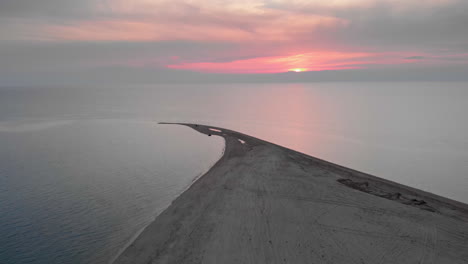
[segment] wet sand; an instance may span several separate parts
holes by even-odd
[[[183,193],[140,234],[123,252],[114,263],[167,263],[176,264],[191,263],[224,264],[323,263],[344,264],[425,263],[446,264],[468,263],[468,205],[350,169],[297,152],[241,133],[221,128],[190,124],[183,124],[207,135],[222,136],[226,142],[225,153],[211,169]]]

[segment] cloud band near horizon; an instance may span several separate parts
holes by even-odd
[[[244,0],[236,1],[214,0],[181,0],[177,1],[157,0],[88,0],[84,1],[58,0],[5,0],[0,3],[0,59],[8,59],[9,66],[2,64],[0,70],[31,72],[47,70],[52,72],[65,68],[121,67],[184,70],[214,73],[269,73],[289,71],[300,68],[312,71],[353,69],[371,69],[375,67],[417,65],[426,68],[434,65],[468,67],[468,2],[460,0],[428,0],[423,2],[416,0],[333,0],[329,1],[281,0]],[[186,50],[181,50],[179,45],[164,48],[164,52],[158,49],[159,43],[184,43]],[[152,45],[154,49],[139,50],[134,47],[140,45]],[[49,57],[45,58],[37,52],[49,48]],[[103,47],[107,47],[104,55],[97,52]],[[40,60],[40,63],[28,63],[30,59]],[[61,47],[55,54],[50,47]],[[26,49],[29,56],[24,55]]]

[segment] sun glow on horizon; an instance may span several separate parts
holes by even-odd
[[[316,51],[314,52],[303,53],[292,55],[248,58],[223,62],[180,62],[178,61],[173,64],[166,65],[167,68],[174,69],[189,70],[202,72],[221,73],[270,73],[293,72],[299,73],[309,71],[340,70],[361,68],[360,64],[370,63],[370,58],[376,54],[357,52]],[[299,65],[313,65],[313,68],[304,68],[296,67]]]
[[[297,73],[307,71],[307,69],[305,68],[292,68],[294,69],[291,69],[288,71],[297,72]]]

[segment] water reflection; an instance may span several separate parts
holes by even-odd
[[[25,90],[18,92],[8,90],[8,96],[0,96],[0,120],[29,119],[49,119],[58,120],[106,118],[176,122],[194,122],[233,129],[337,163],[416,187],[467,202],[468,197],[465,191],[468,186],[466,178],[468,171],[468,125],[465,121],[465,116],[468,111],[468,91],[466,83],[311,83],[307,84],[239,84],[155,85],[128,87],[86,87],[71,89],[58,88]]]
[[[58,126],[49,126],[49,122],[36,121],[30,125],[23,121],[21,127],[35,129],[6,130],[0,133],[0,224],[0,263],[105,263],[138,231],[144,227],[200,174],[206,171],[219,157],[224,147],[223,140],[217,137],[209,138],[182,126],[157,125],[153,122],[141,121],[100,119],[62,123]]]
[[[466,191],[468,183],[465,176],[468,172],[468,124],[463,120],[468,110],[468,91],[465,83],[377,83],[341,83],[339,84],[229,85],[216,85],[202,88],[196,92],[205,95],[203,99],[187,102],[192,108],[213,113],[212,109],[203,109],[205,105],[216,106],[215,115],[206,115],[199,113],[177,112],[179,120],[204,123],[238,130],[281,145],[346,166],[462,201],[468,202]]]
[[[273,142],[288,142],[287,146],[294,149],[303,149],[305,145],[309,148],[320,148],[320,142],[305,131],[315,132],[311,127],[324,123],[324,120],[331,118],[332,113],[324,113],[321,111],[327,107],[320,107],[328,102],[319,102],[313,94],[307,93],[306,88],[300,84],[290,84],[292,85],[279,86],[268,89],[261,89],[250,94],[250,100],[255,107],[251,108],[243,108],[236,111],[235,109],[228,109],[255,120],[249,123],[240,122],[231,126],[238,126],[243,131],[250,131],[254,135],[271,140]]]
[[[153,202],[172,200],[180,189],[193,179],[192,168],[207,162],[196,158],[203,157],[215,160],[209,153],[218,153],[211,144],[219,137],[205,137],[185,128],[170,128],[166,126],[154,126],[154,121],[201,123],[235,130],[336,163],[468,203],[468,125],[465,121],[468,110],[468,91],[466,83],[336,83],[312,84],[222,84],[200,85],[158,85],[127,87],[100,87],[24,89],[0,91],[0,210],[0,245],[8,245],[15,250],[0,251],[0,263],[16,263],[14,256],[22,256],[23,260],[51,256],[50,250],[62,253],[46,263],[65,263],[62,257],[77,259],[75,254],[91,254],[92,250],[79,253],[63,241],[68,241],[97,248],[96,241],[116,241],[117,237],[106,237],[105,233],[119,235],[135,228],[132,224],[143,226],[154,214],[142,214],[153,208],[161,208]],[[70,208],[85,215],[99,214],[102,218],[75,217],[40,220],[40,211],[50,215],[60,215]],[[8,239],[20,226],[32,231],[17,240]],[[95,233],[86,231],[87,236],[76,236],[76,230],[81,231],[87,222],[95,225]],[[64,227],[68,232],[49,237],[43,234],[54,234],[51,227]],[[120,221],[117,225],[108,225],[103,220],[108,218]],[[97,210],[96,204],[115,209],[109,211]],[[193,155],[193,151],[207,151],[205,155]],[[52,197],[69,197],[64,199],[48,199]],[[52,243],[44,243],[43,236]]]

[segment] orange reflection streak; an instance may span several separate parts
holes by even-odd
[[[290,84],[286,85],[280,85],[266,89],[259,89],[253,94],[256,98],[251,98],[252,102],[256,102],[254,116],[263,121],[254,123],[245,128],[248,133],[250,128],[252,134],[258,135],[267,140],[296,150],[303,151],[317,148],[319,150],[322,143],[316,136],[317,131],[308,126],[312,124],[320,127],[333,113],[326,111],[327,108],[326,103],[322,98],[311,96],[313,90],[301,84]],[[248,112],[251,110],[241,110],[243,115],[253,115]]]
[[[367,59],[375,55],[370,53],[355,53],[333,52],[314,52],[312,53],[299,54],[290,56],[265,57],[225,62],[201,62],[174,64],[167,65],[168,68],[190,70],[203,72],[226,73],[273,73],[284,72],[301,69],[297,71],[316,71],[331,70],[354,69],[361,68],[361,64],[370,63]]]

